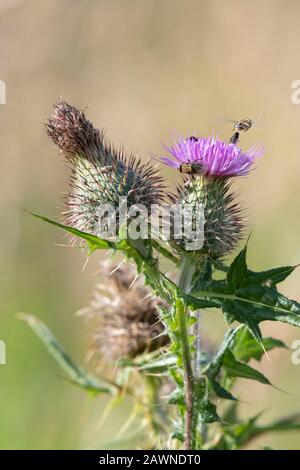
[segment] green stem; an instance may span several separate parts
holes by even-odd
[[[191,289],[191,283],[193,275],[195,271],[194,264],[192,256],[186,256],[183,261],[181,267],[178,283],[178,287],[185,293],[189,293]]]
[[[194,313],[196,320],[194,327],[195,344],[194,347],[195,347],[194,360],[194,374],[196,379],[200,379],[201,369],[201,346],[202,348],[201,341],[201,317],[200,319],[201,314],[199,310]]]
[[[195,437],[193,432],[194,410],[194,402],[193,398],[194,392],[194,379],[192,367],[192,361],[189,343],[186,318],[186,309],[181,300],[178,300],[176,306],[179,325],[181,348],[182,359],[184,372],[185,390],[186,413],[185,422],[185,449],[188,450],[194,449],[195,441]]]
[[[185,449],[188,450],[195,449],[197,440],[197,412],[195,408],[195,384],[189,338],[187,323],[187,318],[188,314],[186,306],[179,298],[176,302],[176,310],[179,327],[182,360],[184,372],[185,392],[186,413],[185,420]],[[190,290],[190,286],[193,274],[193,258],[187,256],[183,262],[178,285],[184,292],[188,292]]]
[[[166,418],[162,413],[159,397],[159,391],[160,383],[158,378],[149,375],[145,377],[146,389],[146,400],[148,407],[147,411],[147,415],[149,420],[150,428],[153,434],[153,441],[156,442],[159,435],[166,433],[166,428],[162,425],[165,424]]]

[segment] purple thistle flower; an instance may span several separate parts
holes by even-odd
[[[203,166],[202,174],[210,176],[224,177],[243,176],[247,175],[256,159],[262,155],[263,151],[263,147],[253,146],[245,153],[241,148],[234,144],[224,142],[216,137],[208,138],[196,138],[192,136],[185,139],[181,137],[175,144],[165,148],[173,158],[163,157],[160,160],[165,164],[179,170],[182,164],[189,164],[198,163]]]

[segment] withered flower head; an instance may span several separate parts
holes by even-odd
[[[45,124],[45,129],[47,134],[54,143],[65,156],[69,158],[76,156],[80,156],[85,157],[91,161],[101,161],[103,149],[103,133],[93,127],[92,123],[87,119],[83,111],[77,109],[64,101],[60,101],[54,105],[54,114],[49,118]]]
[[[142,353],[154,351],[167,344],[169,340],[163,324],[159,318],[159,308],[167,308],[161,301],[148,296],[149,291],[136,276],[136,272],[127,266],[124,268],[120,268],[114,271],[109,275],[106,267],[106,286],[99,286],[89,307],[84,311],[91,323],[92,330],[91,355],[110,361],[127,357],[133,358]]]
[[[97,235],[102,221],[102,216],[99,208],[105,204],[111,204],[116,210],[118,224],[118,210],[121,197],[127,197],[127,206],[142,204],[147,208],[154,204],[159,204],[164,198],[164,185],[162,179],[151,165],[150,161],[143,163],[137,158],[133,156],[127,157],[123,150],[118,151],[105,141],[103,132],[94,128],[83,112],[63,101],[54,105],[54,113],[45,124],[46,133],[71,164],[72,172],[70,183],[71,190],[68,199],[67,223],[78,229]]]

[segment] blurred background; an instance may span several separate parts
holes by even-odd
[[[253,230],[249,247],[249,261],[253,270],[300,263],[299,177],[300,169],[300,106],[292,103],[292,82],[300,78],[299,20],[300,6],[299,1],[191,0],[126,0],[45,0],[0,0],[0,79],[6,82],[6,105],[0,105],[1,167],[1,298],[0,339],[6,342],[7,365],[0,365],[0,449],[110,448],[116,432],[130,414],[128,402],[114,411],[103,427],[99,423],[107,398],[93,398],[63,380],[57,367],[43,346],[25,324],[16,319],[17,312],[33,313],[48,324],[78,363],[84,363],[87,335],[85,325],[74,313],[86,305],[91,297],[99,260],[96,255],[84,270],[85,256],[78,250],[57,245],[66,243],[64,236],[57,230],[32,218],[23,208],[59,219],[61,208],[61,195],[67,188],[68,171],[61,157],[43,133],[42,122],[51,112],[51,104],[61,96],[79,108],[87,107],[87,115],[96,126],[103,127],[113,141],[142,156],[161,152],[161,140],[170,139],[174,133],[206,136],[214,132],[226,140],[231,136],[232,124],[223,119],[255,118],[258,124],[242,137],[241,145],[246,148],[257,142],[264,144],[265,153],[251,176],[236,183],[248,211],[249,225]],[[264,421],[299,410],[300,367],[292,364],[290,350],[271,353],[271,363],[264,360],[260,368],[274,384],[288,392],[246,382],[241,384],[244,416],[265,409]],[[252,446],[269,445],[274,448],[300,449],[300,434],[292,433],[265,436]],[[225,328],[220,312],[205,313],[204,334],[217,344]],[[291,346],[293,339],[300,339],[300,329],[266,322],[262,327],[265,334],[277,336]],[[299,300],[300,271],[296,271],[281,287],[284,294]],[[172,185],[177,176],[172,169],[162,169]]]

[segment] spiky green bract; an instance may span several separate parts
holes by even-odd
[[[67,217],[67,222],[71,225],[81,230],[97,235],[102,219],[100,207],[105,204],[111,204],[115,210],[117,225],[119,220],[119,216],[120,198],[127,197],[127,208],[136,205],[144,205],[147,209],[163,200],[163,185],[161,179],[149,164],[142,164],[141,161],[131,157],[127,160],[122,152],[117,152],[111,149],[107,151],[111,158],[108,164],[101,167],[79,158],[74,161],[70,182],[71,190],[68,199],[68,203],[69,209],[66,213]]]
[[[230,179],[201,176],[186,181],[183,187],[177,189],[178,194],[177,198],[172,198],[172,203],[183,205],[188,205],[192,208],[199,204],[203,205],[204,223],[204,235],[203,248],[196,253],[202,255],[207,255],[211,259],[216,259],[226,255],[235,248],[238,243],[243,236],[244,228],[242,209],[235,199],[236,195],[229,192],[231,184]],[[186,240],[184,235],[182,239],[175,242],[177,249],[184,250]],[[196,218],[197,210],[193,211],[193,226],[194,230],[196,226]]]
[[[46,132],[55,145],[60,149],[71,164],[72,172],[70,182],[71,189],[68,199],[67,223],[76,228],[97,235],[103,216],[99,210],[102,204],[111,204],[116,211],[116,220],[118,224],[118,210],[121,197],[127,197],[127,206],[142,204],[148,209],[153,204],[159,204],[164,198],[164,187],[163,180],[149,162],[144,163],[134,156],[127,157],[123,150],[118,151],[105,141],[103,132],[96,129],[86,118],[84,113],[65,102],[54,105],[54,115],[48,119],[45,125]]]

